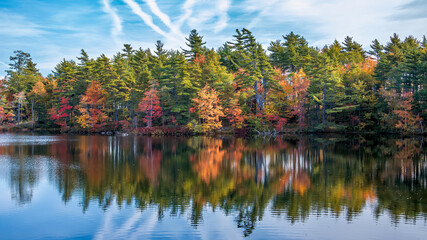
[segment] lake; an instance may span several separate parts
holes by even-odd
[[[0,239],[243,239],[427,239],[427,143],[422,137],[401,139],[390,137],[300,136],[282,136],[275,138],[186,137],[82,136],[0,134]]]

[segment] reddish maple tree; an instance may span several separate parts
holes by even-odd
[[[0,108],[0,126],[5,119],[6,115],[3,107],[1,105]]]
[[[62,130],[66,129],[67,127],[67,120],[69,116],[69,111],[73,108],[69,103],[69,98],[66,98],[62,97],[59,109],[58,111],[57,107],[52,107],[49,111],[50,119],[54,121],[55,123],[56,124],[60,126]]]
[[[239,103],[238,104],[238,99],[231,99],[229,103],[229,107],[225,109],[224,108],[224,113],[233,127],[237,128],[241,128],[243,127],[244,117],[243,118],[241,107]]]
[[[154,119],[155,120],[159,119],[162,115],[162,109],[160,105],[160,101],[158,97],[157,91],[154,89],[152,89],[145,93],[144,97],[141,101],[138,106],[138,111],[141,112],[145,113],[144,120],[147,124],[147,127],[152,127],[152,123]]]
[[[283,131],[283,128],[286,124],[287,123],[287,119],[285,118],[279,118],[275,126],[276,130],[280,132]]]

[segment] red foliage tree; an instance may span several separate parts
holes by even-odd
[[[243,118],[241,107],[239,103],[238,104],[238,99],[230,99],[229,107],[225,109],[224,108],[224,113],[233,127],[237,128],[241,128],[243,127],[244,117]]]
[[[141,112],[145,113],[144,121],[147,122],[147,127],[152,127],[152,124],[153,120],[159,119],[162,115],[162,109],[160,105],[160,101],[158,97],[156,89],[152,89],[145,93],[144,97],[141,101],[138,106],[138,111]]]
[[[4,120],[5,120],[6,116],[4,109],[1,105],[0,108],[0,126]]]
[[[69,117],[69,113],[68,112],[73,108],[69,103],[69,98],[66,98],[62,97],[59,109],[58,111],[57,107],[52,107],[49,111],[50,119],[54,121],[55,123],[56,124],[60,126],[62,130],[66,129],[67,127],[67,118]]]

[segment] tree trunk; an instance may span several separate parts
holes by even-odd
[[[322,110],[322,124],[325,124],[326,120],[326,110],[325,112],[326,108],[326,82],[324,82],[323,91],[323,95]]]
[[[255,99],[255,105],[256,109],[255,113],[258,114],[258,107],[259,101],[258,97],[259,99],[258,92],[258,86],[257,82],[254,83]]]
[[[21,105],[18,101],[18,125],[19,125],[21,121],[20,117],[20,113]]]
[[[262,81],[262,82],[264,90],[262,99],[261,104],[261,110],[263,110],[264,104],[266,100],[267,94],[267,82],[263,76]]]
[[[35,119],[34,114],[34,99],[32,99],[31,104],[32,104],[31,108],[32,114],[32,127],[34,130],[34,123]]]

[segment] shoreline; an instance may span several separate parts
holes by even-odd
[[[365,136],[382,135],[397,137],[422,137],[427,136],[426,132],[417,134],[413,133],[405,133],[387,132],[383,131],[379,132],[369,131],[358,132],[354,131],[322,131],[308,130],[297,132],[299,131],[284,131],[280,132],[274,131],[267,132],[267,131],[257,133],[246,131],[242,129],[234,130],[230,129],[220,130],[216,132],[202,133],[193,132],[187,129],[178,127],[156,127],[148,128],[144,127],[142,128],[138,128],[128,131],[118,131],[108,130],[95,132],[83,131],[74,131],[70,130],[66,131],[62,131],[59,129],[46,129],[38,128],[34,129],[26,128],[0,129],[0,133],[34,133],[41,134],[45,133],[57,135],[67,135],[71,136],[75,135],[90,136],[152,136],[165,137],[169,136],[180,137],[203,136],[224,136],[247,137],[265,137],[288,136],[335,135],[344,136],[342,135],[351,136]]]

